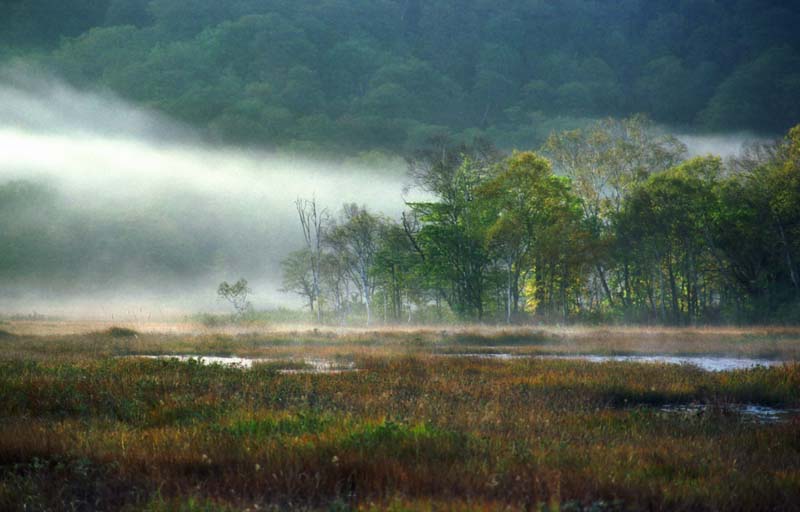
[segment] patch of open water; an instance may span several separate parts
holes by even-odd
[[[505,360],[534,358],[541,359],[556,359],[585,361],[598,363],[607,362],[624,362],[662,364],[692,365],[707,371],[728,371],[760,367],[779,366],[786,361],[766,359],[717,356],[681,356],[659,355],[593,355],[589,354],[549,355],[532,355],[505,353],[460,353],[447,355],[453,357],[473,357]]]
[[[133,357],[156,359],[178,360],[183,362],[196,361],[201,364],[206,365],[219,364],[225,366],[246,369],[251,369],[255,363],[292,363],[298,361],[275,358],[247,358],[232,356],[211,356],[189,355],[138,355]],[[306,367],[300,368],[291,368],[279,369],[278,373],[291,374],[302,374],[306,373],[319,374],[331,374],[356,371],[354,363],[342,363],[320,358],[305,358],[299,361]]]
[[[747,422],[771,424],[787,421],[796,416],[800,415],[800,409],[783,409],[754,404],[726,404],[722,405],[704,404],[670,404],[659,407],[659,410],[666,413],[682,414],[688,417],[701,417],[708,414],[732,414],[737,416],[743,421]]]

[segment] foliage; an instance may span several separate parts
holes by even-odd
[[[797,33],[800,9],[796,3],[777,0],[700,1],[634,0],[610,4],[585,0],[566,2],[483,2],[476,0],[401,1],[341,0],[333,2],[298,0],[285,5],[261,0],[210,2],[203,0],[12,0],[0,4],[0,55],[30,57],[76,83],[108,87],[121,95],[188,122],[225,141],[267,147],[303,147],[347,154],[378,148],[399,152],[411,151],[427,134],[448,131],[467,141],[477,130],[504,148],[539,146],[553,129],[575,128],[586,119],[645,112],[658,122],[718,130],[746,129],[777,134],[798,121],[800,39]]]
[[[252,309],[252,305],[248,299],[248,295],[253,292],[248,286],[247,280],[241,278],[232,285],[224,281],[219,286],[217,290],[217,295],[231,304],[236,312],[237,316],[241,316]]]
[[[673,137],[661,135],[645,117],[637,116],[622,120],[605,120],[588,128],[552,134],[542,150],[554,163],[533,152],[516,152],[506,157],[479,139],[471,145],[458,144],[445,137],[435,137],[409,161],[410,177],[429,200],[409,203],[399,222],[381,219],[354,205],[345,205],[341,222],[324,226],[326,259],[322,280],[341,324],[352,311],[365,306],[368,321],[376,299],[382,302],[384,323],[432,309],[438,319],[444,318],[443,305],[459,319],[504,322],[612,320],[677,324],[790,321],[800,306],[800,127],[793,128],[783,141],[752,151],[727,165],[717,156],[685,159],[686,147]],[[284,276],[301,291],[308,287],[309,263],[294,252],[284,263]],[[349,293],[351,283],[359,293]]]

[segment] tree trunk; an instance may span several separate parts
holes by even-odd
[[[790,279],[795,289],[796,290],[800,289],[800,286],[798,282],[798,277],[795,271],[794,263],[792,259],[790,247],[786,238],[784,229],[781,223],[779,221],[778,226],[782,244],[784,248],[786,263],[789,271]]]
[[[513,271],[512,264],[508,264],[507,282],[506,315],[506,323],[511,325],[512,308],[513,292],[512,294],[513,278],[512,273]]]
[[[613,297],[608,286],[607,281],[605,275],[605,271],[599,263],[595,263],[595,267],[598,273],[604,291],[608,299],[610,307],[613,307],[614,305]]]
[[[671,296],[673,322],[677,322],[680,316],[676,281],[673,269],[671,251],[668,251],[667,256],[668,273]]]

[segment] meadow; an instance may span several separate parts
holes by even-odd
[[[479,327],[345,329],[299,326],[232,326],[209,328],[190,323],[118,325],[86,322],[9,321],[0,325],[0,510],[204,510],[793,510],[800,501],[800,414],[790,412],[800,408],[800,328],[515,328]],[[594,362],[533,356],[571,354],[707,354],[781,361],[773,366],[714,373],[687,365]],[[140,356],[179,355],[261,358],[250,368]],[[777,421],[763,421],[738,413],[735,404],[768,406],[789,412]],[[309,361],[328,361],[322,372]],[[520,357],[496,358],[480,355],[506,354]]]

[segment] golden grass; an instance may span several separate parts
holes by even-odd
[[[20,337],[15,340],[0,340],[0,357],[108,356],[138,354],[163,354],[232,355],[254,357],[329,357],[347,355],[392,355],[418,353],[502,352],[524,354],[710,354],[795,360],[800,359],[800,327],[645,328],[641,327],[500,327],[482,326],[346,328],[299,326],[295,325],[206,327],[201,324],[181,322],[171,323],[43,322],[15,321],[4,323],[3,330]],[[139,334],[134,338],[108,336],[109,330],[114,328],[132,329]]]
[[[439,357],[442,352],[497,350],[521,352],[601,352],[634,350],[683,353],[703,351],[785,356],[797,353],[798,334],[792,329],[495,329],[491,328],[351,330],[278,329],[255,332],[158,332],[127,324],[139,334],[111,331],[112,324],[81,324],[89,333],[76,333],[76,324],[41,336],[30,335],[35,326],[12,323],[2,327],[18,335],[0,340],[0,510],[268,510],[518,510],[547,509],[788,510],[800,502],[800,418],[776,424],[749,423],[721,406],[691,416],[660,411],[659,405],[750,403],[790,408],[800,407],[800,364],[714,374],[683,366],[530,359],[509,360]],[[233,354],[292,359],[319,357],[352,361],[362,371],[336,374],[279,373],[280,364],[261,364],[247,370],[165,360],[119,357],[139,353]]]

